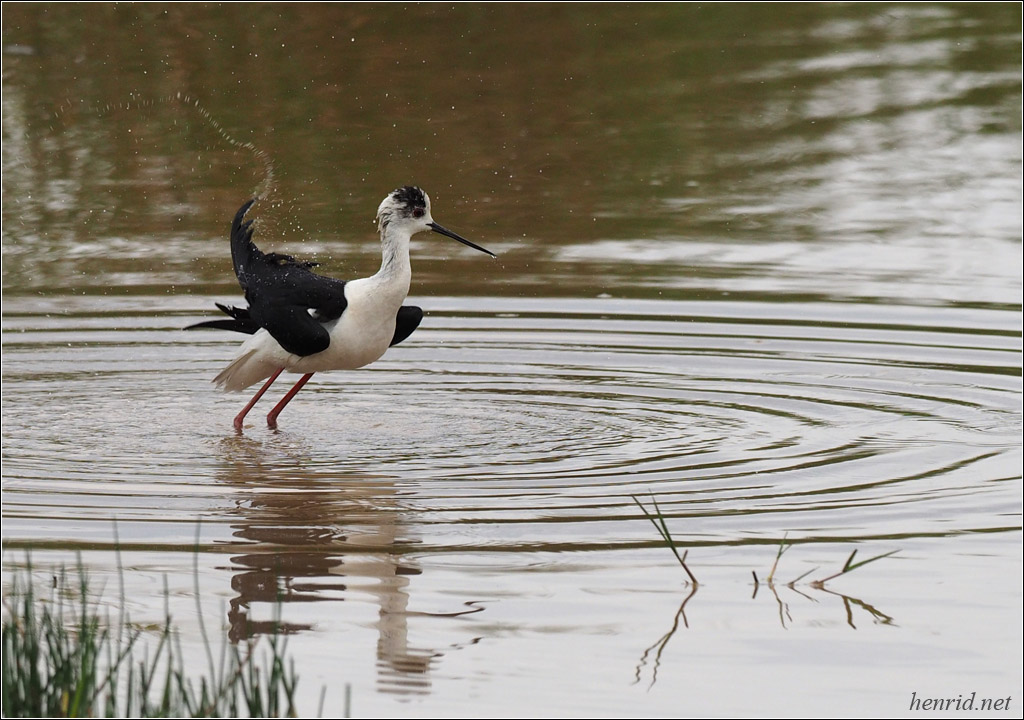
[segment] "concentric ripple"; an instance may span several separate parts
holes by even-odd
[[[267,431],[256,414],[244,436],[234,436],[229,421],[245,398],[212,394],[207,381],[232,355],[238,339],[224,334],[177,332],[199,310],[183,304],[174,316],[149,311],[134,298],[135,316],[108,299],[85,302],[76,316],[47,314],[47,309],[8,313],[4,373],[5,516],[10,540],[76,543],[109,539],[111,518],[119,519],[122,542],[180,544],[199,517],[246,542],[279,542],[286,535],[320,543],[360,527],[372,547],[385,528],[392,546],[572,549],[626,545],[646,539],[633,498],[655,498],[684,541],[726,544],[791,532],[806,537],[858,538],[990,531],[1018,524],[1014,478],[1020,478],[1020,340],[1012,310],[854,305],[431,298],[429,315],[415,336],[368,370],[319,374],[282,417],[280,432]]]

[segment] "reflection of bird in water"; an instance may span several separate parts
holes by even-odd
[[[233,594],[227,615],[232,643],[263,635],[299,634],[312,629],[321,634],[325,624],[344,623],[360,638],[344,662],[358,663],[375,659],[378,690],[407,697],[430,692],[433,670],[445,655],[477,640],[465,637],[470,628],[449,628],[450,632],[432,635],[434,642],[417,641],[415,618],[439,615],[411,610],[413,585],[423,572],[415,555],[402,551],[423,542],[409,529],[400,494],[393,478],[312,464],[298,437],[293,445],[285,439],[270,446],[233,434],[221,439],[217,450],[222,466],[219,481],[231,492],[240,491],[246,498],[226,514],[231,530],[230,576]],[[444,615],[455,616],[484,610],[479,604],[464,603]],[[377,619],[369,618],[375,607]]]
[[[237,391],[269,378],[234,420],[234,427],[241,432],[245,416],[284,370],[304,375],[267,416],[268,425],[275,429],[278,415],[316,371],[359,368],[378,360],[390,346],[405,340],[418,326],[423,316],[421,308],[401,305],[408,293],[411,280],[409,245],[412,235],[430,229],[494,257],[493,253],[436,224],[431,217],[429,196],[417,187],[403,187],[391,192],[379,206],[377,215],[382,247],[382,265],[374,276],[347,282],[315,274],[311,269],[316,263],[302,262],[288,255],[261,252],[252,241],[252,221],[242,222],[254,199],[244,204],[235,216],[231,231],[231,252],[235,272],[249,304],[248,308],[217,306],[232,319],[206,321],[186,328],[216,328],[251,334],[234,361],[217,376],[214,382],[225,390]]]

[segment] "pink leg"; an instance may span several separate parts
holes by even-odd
[[[271,411],[267,416],[268,428],[277,429],[277,418],[280,413],[288,403],[308,381],[314,373],[309,373],[304,375]]]
[[[283,367],[274,373],[254,396],[238,415],[234,418],[234,427],[237,432],[241,432],[243,428],[243,421],[247,414],[263,395],[271,385],[283,371]]]

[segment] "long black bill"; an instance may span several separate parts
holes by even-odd
[[[493,258],[496,258],[496,255],[488,250],[466,239],[436,223],[433,222],[428,225],[433,231],[456,240],[472,248],[489,255]]]

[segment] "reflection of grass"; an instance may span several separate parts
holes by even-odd
[[[296,716],[294,698],[297,681],[293,666],[285,658],[285,643],[275,636],[269,639],[269,649],[257,663],[256,642],[222,648],[219,668],[210,663],[209,675],[195,680],[188,678],[183,655],[168,613],[158,633],[155,650],[139,642],[142,632],[129,623],[122,604],[120,621],[114,628],[88,598],[88,581],[81,566],[78,570],[77,598],[65,598],[67,573],[54,578],[54,590],[48,602],[36,598],[29,569],[13,574],[12,586],[4,597],[3,636],[2,702],[4,717],[198,717],[202,716],[255,717]]]

